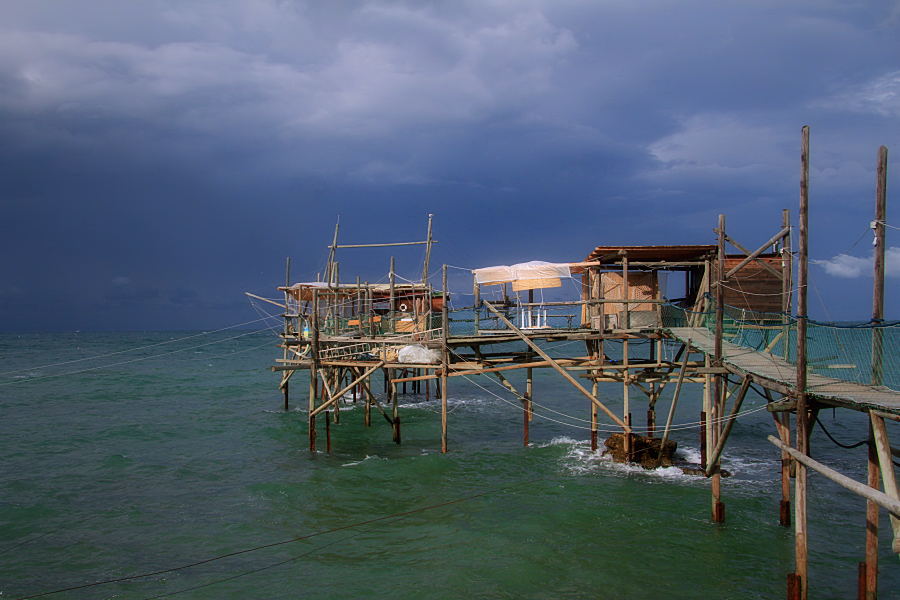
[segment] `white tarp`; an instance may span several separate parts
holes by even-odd
[[[479,284],[487,285],[500,284],[513,281],[514,289],[519,288],[515,283],[520,281],[522,289],[533,289],[555,287],[559,287],[561,278],[571,278],[570,271],[568,263],[552,263],[541,261],[533,261],[509,266],[499,266],[477,269],[473,271]]]

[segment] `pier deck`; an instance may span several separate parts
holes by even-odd
[[[807,394],[822,404],[839,406],[861,411],[873,410],[900,415],[900,393],[883,386],[875,386],[845,381],[815,373],[810,369],[807,375]],[[784,359],[769,353],[758,351],[722,340],[724,367],[741,378],[750,375],[754,382],[780,393],[791,395],[796,393],[797,370],[795,365]],[[674,327],[664,330],[673,338],[685,343],[689,340],[693,347],[710,356],[714,356],[715,334],[703,327]]]

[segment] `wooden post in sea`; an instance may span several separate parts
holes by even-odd
[[[788,361],[790,357],[790,318],[792,303],[792,237],[789,233],[783,240],[782,249],[782,320],[784,324],[782,330],[782,357]],[[786,451],[782,451],[781,463],[782,497],[780,504],[779,519],[780,525],[787,527],[791,526],[790,476],[792,459]],[[779,413],[773,413],[777,428],[781,428],[782,439],[788,444],[790,437],[790,412],[783,412],[779,417]],[[783,209],[783,230],[791,226],[789,209]]]
[[[291,317],[286,316],[290,314],[289,305],[290,291],[285,291],[285,321],[284,340],[285,344],[284,353],[284,359],[288,359],[287,339]],[[282,386],[284,395],[284,410],[289,411],[289,372],[285,372]],[[286,288],[290,288],[290,257],[287,257],[286,272]]]
[[[808,309],[807,305],[808,265],[808,205],[809,183],[809,127],[805,125],[802,129],[799,228],[798,294],[797,337],[797,373],[796,388],[797,396],[796,421],[796,450],[804,456],[809,456],[808,416],[807,403],[807,335]],[[798,461],[796,465],[795,492],[795,575],[799,589],[799,600],[807,600],[808,588],[807,498],[807,467]]]
[[[629,356],[629,344],[626,337],[623,341],[623,360],[622,364],[623,388],[623,418],[629,429],[624,435],[623,446],[626,462],[632,462],[633,456],[631,425],[630,399],[629,395],[630,391]],[[620,313],[619,329],[629,329],[629,305],[628,301],[629,293],[628,281],[629,265],[627,255],[622,255],[622,275],[623,279],[622,290],[623,309]]]
[[[327,453],[331,453],[331,416],[330,411],[325,411],[326,436],[326,449]]]
[[[392,411],[393,429],[393,441],[399,445],[401,442],[401,436],[399,410],[399,395],[397,392],[397,384],[392,381],[391,383],[392,387],[392,405],[393,413]]]
[[[725,234],[725,216],[719,214],[718,231],[717,278],[716,295],[716,329],[714,347],[715,367],[720,368],[724,365],[723,354],[724,307],[724,287],[726,271]],[[711,424],[712,436],[710,448],[715,448],[718,443],[721,432],[721,421],[724,411],[724,375],[718,373],[715,378],[712,402],[712,420]],[[707,473],[710,468],[714,469],[712,477],[712,521],[717,522],[724,522],[724,505],[721,501],[721,475],[717,465],[707,465]]]
[[[886,203],[887,147],[881,146],[878,151],[876,192],[874,272],[873,299],[873,321],[872,340],[871,385],[881,385],[883,372],[883,331],[877,327],[884,317],[884,275]],[[874,600],[877,596],[879,506],[868,499],[866,526],[865,596],[867,600]],[[868,457],[867,480],[869,486],[879,490],[880,468],[872,424],[870,419]]]
[[[449,363],[449,348],[448,344],[449,336],[449,324],[448,320],[449,314],[448,306],[449,302],[448,292],[447,269],[447,265],[443,264],[443,270],[442,293],[442,345],[441,394],[441,421],[442,425],[441,446],[442,453],[447,453],[447,414],[447,387]]]
[[[313,290],[311,321],[310,379],[309,408],[309,414],[311,415],[315,409],[315,402],[317,394],[318,383],[319,321],[318,290]],[[316,436],[315,425],[315,416],[310,416],[309,419],[309,437],[310,451],[315,452],[315,440]]]

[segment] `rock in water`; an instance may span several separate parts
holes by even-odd
[[[646,469],[656,468],[660,452],[661,439],[645,437],[637,434],[632,434],[633,463],[638,463]],[[613,458],[614,462],[626,462],[623,433],[615,433],[605,440],[607,451]],[[667,440],[665,446],[662,450],[662,459],[661,466],[669,467],[674,465],[674,454],[677,448],[677,443],[671,440]]]

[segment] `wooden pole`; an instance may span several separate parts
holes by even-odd
[[[428,282],[429,268],[431,251],[432,241],[432,226],[433,214],[428,214],[428,224],[426,248],[426,253],[423,272],[423,284],[427,286]]]
[[[477,275],[473,274],[474,282],[474,293],[475,297],[474,306],[475,334],[476,336],[480,335],[480,313],[481,307],[480,286],[477,280]]]
[[[716,307],[716,329],[714,350],[716,367],[723,366],[724,292],[726,259],[725,244],[725,215],[719,215],[717,268]],[[712,404],[711,435],[711,445],[714,449],[718,445],[721,429],[721,420],[724,409],[724,377],[721,373],[715,376]],[[724,522],[724,506],[721,500],[721,475],[717,464],[708,459],[706,466],[707,472],[713,469],[712,482],[712,504],[713,522]]]
[[[623,412],[625,421],[630,430],[631,425],[630,396],[629,350],[628,339],[623,339],[623,346]],[[618,325],[621,330],[630,328],[629,282],[629,263],[627,255],[622,255],[622,270],[623,284],[622,288],[623,310],[620,314],[624,321]],[[629,430],[624,436],[623,447],[626,462],[631,462],[633,455],[633,436]]]
[[[797,452],[805,457],[809,455],[808,417],[807,400],[807,329],[808,313],[807,300],[808,270],[808,206],[809,184],[809,128],[805,125],[802,129],[799,235],[797,342],[797,412],[796,445]],[[806,466],[802,461],[796,467],[795,490],[795,574],[799,578],[800,600],[808,600],[808,551],[807,528],[807,475]]]
[[[781,334],[782,356],[785,360],[790,360],[790,336],[792,299],[793,273],[792,235],[788,234],[784,237],[781,250],[782,256],[782,318],[783,326]],[[780,502],[779,521],[781,526],[790,527],[791,520],[790,480],[792,468],[792,460],[787,452],[782,452],[781,466],[782,498]],[[788,444],[790,437],[790,413],[784,413],[780,415],[772,413],[781,438]],[[783,209],[783,229],[789,229],[791,223],[789,209]]]
[[[331,416],[330,411],[326,411],[325,417],[326,429],[326,450],[329,454],[331,451]]]
[[[315,452],[315,440],[316,436],[315,425],[315,418],[314,414],[318,383],[319,328],[319,319],[318,290],[314,290],[313,295],[311,319],[311,336],[310,369],[309,424],[309,435],[310,451]]]
[[[884,317],[884,293],[886,233],[886,185],[888,152],[886,146],[881,146],[878,153],[875,220],[874,284],[873,295],[873,323],[877,325],[881,323]],[[883,373],[883,330],[876,326],[873,330],[872,344],[871,377],[871,385],[881,385]]]
[[[449,364],[449,303],[447,269],[447,265],[443,264],[443,269],[442,292],[442,345],[441,400],[441,421],[442,425],[441,450],[445,454],[448,450],[447,429],[448,425],[447,420],[448,411],[447,396],[447,387]]]
[[[749,388],[751,381],[749,377],[745,377],[735,400],[730,414],[721,435],[709,461],[710,463],[706,470],[707,476],[711,475],[713,469],[719,469],[720,466],[719,461],[726,442],[735,422],[742,403]]]
[[[285,291],[285,323],[284,338],[286,343],[289,332],[289,324],[292,318],[286,315],[290,315],[289,304],[290,291]],[[289,411],[289,376],[285,374],[283,382],[284,404],[284,410]],[[286,288],[290,288],[290,257],[287,257],[286,264]],[[284,359],[288,359],[288,352],[287,347],[285,347],[284,354]]]
[[[668,438],[676,407],[682,387],[690,354],[691,339],[688,339],[685,349],[684,355],[679,374],[673,399],[669,411],[663,436],[661,441],[660,448],[657,460],[657,468],[661,465],[666,442]]]
[[[804,454],[782,443],[770,434],[767,438],[773,445],[786,451],[803,466],[811,468],[823,476],[862,497],[873,500],[880,506],[885,508],[892,515],[900,517],[900,501],[882,492],[872,489],[868,486],[842,474],[824,465]]]
[[[395,316],[395,257],[392,256],[390,263],[389,285],[390,301],[390,309],[389,313],[390,327],[389,331],[396,333]]]
[[[887,431],[882,417],[870,412],[870,420],[873,429],[875,445],[878,456],[884,492],[892,498],[900,502],[900,489],[897,482]],[[900,519],[891,514],[890,519],[893,531],[893,537],[892,550],[896,553],[900,553]]]
[[[392,380],[392,407],[393,441],[399,445],[401,442],[400,419],[399,416],[399,395],[397,392],[397,385]]]

